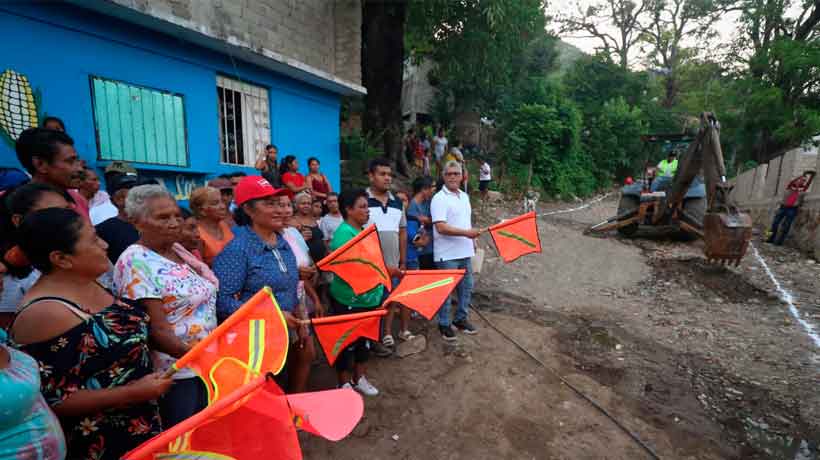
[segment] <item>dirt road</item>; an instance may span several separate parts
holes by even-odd
[[[540,366],[477,316],[472,316],[481,333],[474,337],[460,336],[457,348],[443,344],[434,324],[416,320],[414,329],[429,338],[426,351],[406,358],[373,359],[370,379],[383,391],[379,397],[366,399],[365,418],[350,437],[336,444],[304,436],[302,445],[306,459],[624,459],[652,458],[617,426],[560,382],[558,374],[596,401],[664,459],[766,459],[817,460],[820,435],[820,352],[776,295],[767,276],[751,255],[736,270],[704,264],[698,242],[685,244],[664,239],[630,240],[584,236],[582,228],[612,215],[616,205],[613,197],[579,211],[539,219],[543,251],[505,266],[485,241],[488,257],[477,281],[473,304],[489,320],[546,364],[549,369]],[[820,265],[790,250],[763,246],[760,251],[787,290],[796,296],[801,316],[820,324]],[[318,365],[314,384],[321,388],[333,380],[330,371]],[[485,224],[495,221],[503,211],[489,210],[479,217]],[[539,212],[573,205],[549,204]]]

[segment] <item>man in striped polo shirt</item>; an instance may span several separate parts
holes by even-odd
[[[392,168],[390,162],[383,158],[376,158],[369,163],[368,176],[370,185],[367,189],[370,214],[368,225],[375,224],[378,232],[385,263],[393,279],[393,285],[396,286],[405,268],[406,246],[406,220],[402,201],[389,192],[392,184]],[[389,349],[383,350],[377,346],[375,351],[378,356],[390,355],[395,344],[391,330],[395,310],[391,304],[389,311],[384,320],[384,333],[381,344]],[[409,331],[410,311],[406,308],[400,306],[400,330],[399,337],[405,340],[412,339],[412,335]]]

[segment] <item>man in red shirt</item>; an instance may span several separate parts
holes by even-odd
[[[73,139],[63,132],[44,128],[30,128],[23,131],[18,138],[15,145],[17,157],[21,164],[32,176],[32,182],[46,183],[67,192],[74,201],[74,209],[81,215],[90,221],[88,202],[77,190],[83,170],[83,165],[75,149]]]
[[[802,201],[802,196],[809,188],[815,174],[815,171],[806,171],[804,174],[790,181],[783,201],[775,216],[770,232],[771,234],[766,242],[778,245],[782,245],[797,214],[800,205]],[[778,229],[780,229],[780,233],[778,236]],[[783,227],[779,228],[782,222]]]

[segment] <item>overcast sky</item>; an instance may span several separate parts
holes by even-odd
[[[546,11],[550,15],[564,15],[573,13],[577,10],[579,3],[584,9],[589,5],[602,3],[600,2],[604,0],[550,0]],[[583,51],[592,54],[595,52],[595,48],[601,46],[601,41],[597,38],[583,38],[561,35],[561,39],[577,47]],[[720,42],[727,43],[732,39],[736,32],[735,15],[721,19],[715,26],[720,35]],[[639,61],[640,57],[637,50],[629,57],[634,61]],[[610,32],[617,31],[613,28],[607,29],[605,26],[601,28]],[[556,29],[555,25],[550,27],[550,29]],[[578,32],[577,35],[583,35],[583,32]]]

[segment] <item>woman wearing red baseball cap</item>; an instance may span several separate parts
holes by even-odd
[[[221,283],[217,298],[217,317],[222,322],[261,289],[266,286],[271,288],[288,324],[292,346],[288,356],[289,392],[305,392],[311,363],[315,356],[315,349],[308,328],[298,322],[306,316],[299,305],[297,290],[300,273],[294,252],[282,235],[284,231],[287,201],[280,198],[288,192],[284,189],[276,189],[262,176],[245,176],[234,188],[234,200],[237,207],[234,218],[238,226],[234,229],[234,238],[214,260],[213,270]]]

